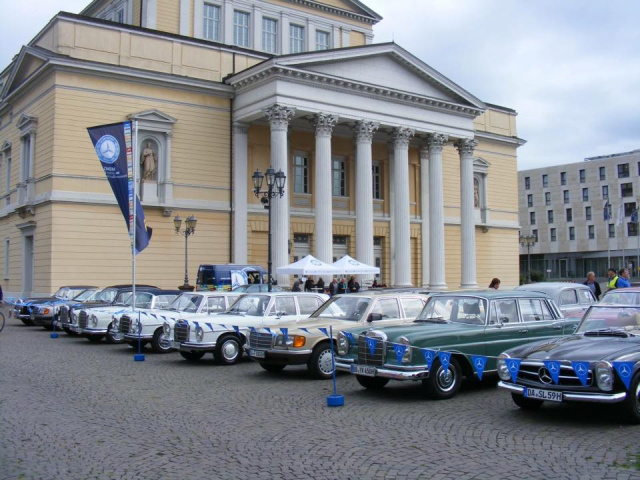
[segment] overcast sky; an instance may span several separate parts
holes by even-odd
[[[517,151],[519,169],[582,161],[586,157],[629,151],[640,148],[640,28],[640,1],[633,0],[363,0],[385,18],[375,27],[375,42],[394,41],[482,100],[517,110],[518,135],[528,143]],[[5,13],[0,18],[0,65],[4,68],[22,45],[27,43],[57,11],[79,12],[90,0],[22,0],[18,2],[1,0]]]

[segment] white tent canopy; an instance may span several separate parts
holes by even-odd
[[[340,274],[356,274],[361,275],[380,274],[380,267],[370,266],[359,262],[348,255],[345,255],[340,259],[333,263],[333,266],[339,269]]]
[[[276,274],[300,275],[302,276],[313,275],[336,275],[341,274],[341,271],[337,268],[329,264],[322,262],[311,255],[307,255],[307,256],[294,263],[284,266],[276,268]]]

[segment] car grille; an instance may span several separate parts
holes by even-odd
[[[24,315],[30,315],[31,311],[29,310],[31,310],[30,306],[22,306],[19,310],[19,314]]]
[[[59,315],[59,319],[60,323],[69,323],[69,307],[65,305],[64,305],[60,307]]]
[[[130,317],[128,315],[124,315],[120,318],[119,327],[119,332],[123,334],[125,334],[129,333],[131,321]]]
[[[540,385],[546,387],[552,387],[556,385],[550,377],[551,376],[542,362],[530,364],[522,363],[518,374],[518,381],[522,380],[523,383]],[[583,387],[581,382],[570,365],[561,365],[561,370],[557,386],[568,387]],[[589,370],[587,381],[587,386],[593,386],[593,371]]]
[[[366,332],[358,337],[358,364],[376,366],[381,366],[385,363],[386,343],[384,338],[372,332]],[[366,343],[366,338],[377,338],[376,346],[372,355]]]
[[[78,315],[78,327],[82,329],[87,327],[88,321],[88,316],[87,312],[83,311],[81,311]]]
[[[177,321],[174,327],[174,341],[180,343],[189,341],[189,325],[187,321]]]
[[[249,341],[251,348],[262,349],[271,349],[273,346],[273,341],[274,337],[272,334],[268,333],[251,332],[249,336]]]

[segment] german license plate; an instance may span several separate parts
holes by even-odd
[[[533,388],[524,388],[524,396],[528,398],[556,402],[563,402],[562,392],[545,390]]]
[[[30,318],[31,320],[35,320],[35,313],[31,312],[30,314]]]
[[[179,349],[180,347],[180,343],[178,342],[172,341],[171,343],[171,347],[174,349]]]
[[[360,365],[351,365],[351,373],[353,374],[373,377],[374,376],[376,375],[376,371],[375,367],[364,366]]]
[[[249,349],[249,355],[256,358],[265,358],[266,354],[266,352],[262,350]]]

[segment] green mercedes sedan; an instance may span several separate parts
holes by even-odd
[[[498,356],[507,349],[538,340],[572,334],[580,319],[564,317],[554,302],[546,294],[524,291],[468,291],[433,294],[415,321],[404,325],[376,328],[375,321],[367,328],[354,328],[339,332],[337,344],[336,370],[354,373],[361,386],[370,389],[382,389],[390,380],[419,381],[428,396],[435,399],[449,399],[457,393],[464,378],[481,378],[484,373],[495,373]]]

